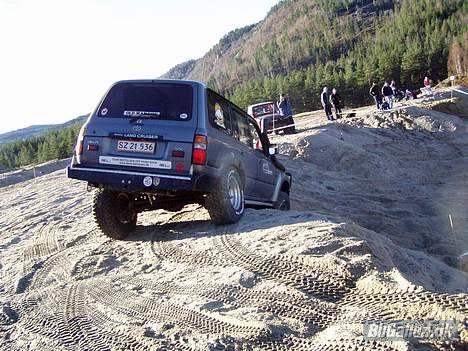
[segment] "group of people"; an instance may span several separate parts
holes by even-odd
[[[340,96],[334,87],[331,94],[328,93],[328,87],[324,87],[321,96],[321,102],[325,112],[327,119],[331,121],[335,119],[341,118],[342,110],[341,111],[342,105],[342,100]],[[333,115],[332,109],[334,109],[335,117]]]
[[[404,98],[408,99],[412,99],[416,97],[415,93],[406,88],[405,92],[398,90],[396,83],[393,79],[389,84],[386,80],[380,89],[377,82],[373,82],[369,92],[373,98],[378,110],[385,110],[392,109],[395,100],[399,101]],[[325,86],[321,94],[321,103],[325,112],[327,119],[332,121],[341,117],[343,104],[342,100],[335,87],[329,95],[328,88]],[[281,115],[287,116],[292,115],[292,110],[290,102],[285,95],[280,97],[280,100],[278,106]],[[431,83],[428,77],[425,77],[424,82],[424,88],[431,90]]]
[[[373,83],[369,91],[370,94],[373,98],[375,103],[378,110],[385,110],[393,108],[394,98],[398,95],[398,90],[396,84],[393,79],[390,84],[388,82],[384,82],[384,86],[380,89],[375,81]]]
[[[404,99],[409,100],[417,98],[417,93],[408,89],[404,91],[398,89],[396,84],[393,79],[390,84],[388,82],[384,82],[384,85],[380,89],[376,82],[373,83],[369,91],[375,102],[376,106],[378,110],[385,110],[392,109],[395,100],[400,101]],[[431,82],[429,78],[425,77],[423,82],[424,88],[420,89],[428,94],[432,93],[431,86]]]
[[[343,104],[342,100],[340,96],[337,92],[337,88],[333,88],[331,94],[328,93],[328,87],[324,87],[321,96],[321,102],[326,114],[328,120],[332,121],[336,119],[341,118]],[[289,100],[286,95],[280,95],[280,99],[277,105],[282,116],[292,116],[292,108]],[[333,116],[333,109],[335,114]]]

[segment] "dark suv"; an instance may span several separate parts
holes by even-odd
[[[283,210],[289,209],[289,193],[291,185],[291,177],[275,157],[276,149],[270,145],[266,134],[261,134],[256,121],[232,103],[199,82],[176,80],[140,80],[136,81],[122,81],[114,84],[81,129],[77,142],[72,163],[67,169],[68,177],[86,181],[90,187],[96,187],[93,210],[96,221],[103,233],[112,238],[122,239],[135,228],[138,212],[160,209],[179,211],[188,203],[199,203],[206,207],[214,224],[225,224],[237,222],[243,214],[245,206],[277,208]]]

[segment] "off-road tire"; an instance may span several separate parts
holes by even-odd
[[[213,223],[218,224],[230,224],[238,222],[241,218],[244,212],[245,207],[244,194],[244,190],[242,181],[238,171],[233,166],[225,170],[215,186],[214,191],[208,194],[205,200],[205,206],[207,209]],[[234,182],[238,184],[240,192],[239,206],[235,208],[232,203],[229,191],[230,186],[230,182]]]
[[[274,208],[278,210],[285,211],[291,210],[290,209],[290,201],[289,194],[285,192],[281,191],[278,196],[277,200],[274,205]]]
[[[93,204],[93,214],[96,224],[103,234],[113,239],[120,240],[126,237],[135,229],[137,220],[137,213],[134,213],[127,221],[123,222],[118,216],[120,211],[118,194],[120,193],[104,189],[99,189],[94,193]]]

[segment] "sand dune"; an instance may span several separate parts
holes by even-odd
[[[410,319],[421,320],[448,319],[462,322],[468,313],[468,274],[459,269],[458,257],[467,251],[468,145],[465,119],[428,109],[435,102],[420,102],[391,113],[373,115],[370,108],[357,109],[355,117],[328,124],[320,112],[303,115],[297,119],[305,123],[296,135],[273,137],[280,144],[281,158],[293,174],[292,211],[248,210],[239,224],[221,227],[212,225],[205,210],[193,204],[176,213],[160,211],[142,214],[135,234],[125,241],[111,241],[98,232],[90,214],[91,198],[84,183],[66,179],[63,171],[2,188],[0,192],[0,350],[238,350],[388,350],[443,349],[443,344],[417,344],[411,341],[370,341],[362,338],[363,321]],[[450,347],[461,349],[468,340],[466,329]]]

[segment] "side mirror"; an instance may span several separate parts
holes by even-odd
[[[268,152],[269,150],[269,155],[272,156],[277,154],[278,153],[278,149],[277,145],[273,144],[272,145],[271,144],[269,148]]]

